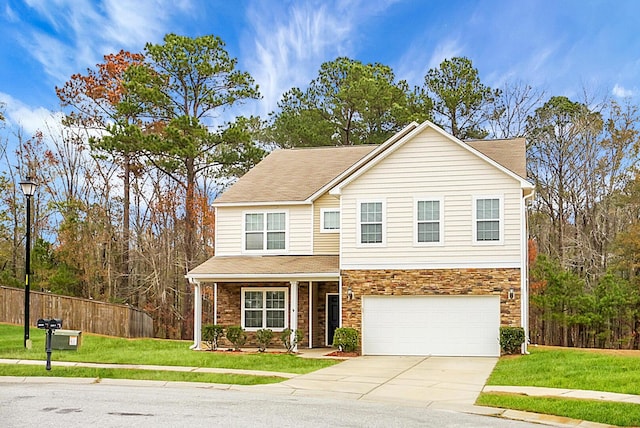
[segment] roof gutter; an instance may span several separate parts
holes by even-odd
[[[276,280],[281,281],[299,280],[308,281],[314,281],[337,280],[340,275],[339,271],[334,272],[312,273],[299,273],[255,274],[218,274],[196,273],[184,275],[189,281],[228,282],[240,282],[249,280],[257,282],[262,281],[272,281]]]

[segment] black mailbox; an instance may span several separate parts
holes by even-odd
[[[51,349],[52,335],[54,330],[61,329],[62,325],[62,319],[37,319],[37,326],[39,329],[43,329],[47,330],[45,346],[45,350],[47,355],[46,370],[51,370]]]
[[[53,330],[62,328],[62,320],[60,319],[38,319],[37,322],[37,328],[42,329],[49,329]]]

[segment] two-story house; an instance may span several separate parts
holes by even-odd
[[[336,327],[355,327],[360,333],[362,354],[499,356],[499,327],[503,325],[527,327],[527,249],[526,200],[533,195],[533,185],[526,180],[525,147],[524,139],[461,141],[429,122],[411,124],[381,145],[275,150],[213,202],[216,210],[216,256],[186,274],[196,289],[194,347],[201,346],[201,286],[213,286],[216,324],[242,326],[248,333],[266,327],[276,332],[287,328],[303,330],[302,348],[331,345]]]

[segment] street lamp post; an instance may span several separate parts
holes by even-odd
[[[27,176],[25,181],[20,182],[21,189],[26,197],[26,233],[25,256],[25,292],[24,315],[24,347],[31,349],[31,344],[29,328],[30,316],[29,310],[30,308],[30,260],[31,238],[31,198],[35,193],[36,187],[37,185],[31,179],[31,177]]]

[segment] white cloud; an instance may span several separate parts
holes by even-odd
[[[282,94],[293,87],[306,87],[311,80],[316,77],[321,64],[334,59],[339,56],[349,56],[358,37],[357,30],[359,25],[369,17],[382,12],[398,0],[363,1],[357,0],[349,1],[317,1],[284,3],[277,7],[273,2],[267,5],[257,0],[250,4],[247,11],[247,18],[252,28],[251,36],[245,40],[245,57],[254,59],[247,62],[250,73],[259,85],[264,100],[258,106],[262,111],[256,113],[263,115],[275,109]]]
[[[24,131],[25,135],[29,138],[34,135],[37,131],[43,131],[47,129],[55,129],[60,126],[64,115],[60,112],[54,112],[42,107],[35,107],[29,106],[14,98],[7,94],[0,92],[0,103],[5,104],[5,108],[6,118],[9,125]]]
[[[103,55],[113,53],[123,49],[141,52],[146,42],[159,42],[170,24],[170,15],[190,9],[190,0],[185,0],[175,3],[171,0],[139,0],[135,2],[124,2],[116,0],[106,0],[99,2],[84,0],[28,0],[27,4],[54,29],[46,32],[36,27],[25,27],[21,43],[42,66],[45,71],[52,79],[54,84],[58,85],[65,81],[75,72],[80,72],[102,61]]]
[[[445,59],[450,59],[454,57],[462,56],[463,48],[459,44],[458,40],[454,39],[448,39],[439,43],[435,48],[428,62],[429,69],[433,68],[437,68]]]
[[[341,46],[348,37],[350,30],[349,22],[336,15],[331,8],[321,5],[314,7],[307,4],[294,4],[289,9],[269,12],[259,9],[254,5],[248,11],[248,17],[254,27],[255,35],[251,49],[255,51],[254,60],[248,63],[252,75],[260,86],[264,101],[262,105],[266,112],[274,109],[282,93],[295,86],[306,86],[317,71],[321,62],[342,51]]]
[[[625,98],[632,97],[636,95],[636,91],[631,89],[627,89],[620,85],[616,83],[613,88],[612,90],[612,94],[616,97],[621,98]]]
[[[5,6],[4,13],[4,17],[10,22],[17,22],[20,20],[19,19],[15,12],[10,6],[8,3]]]

